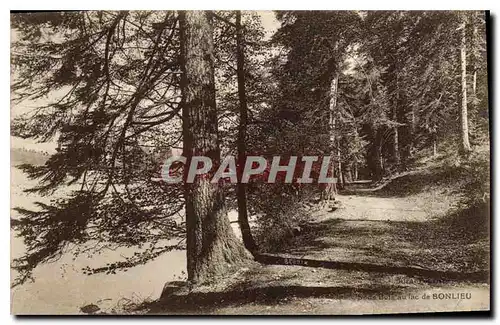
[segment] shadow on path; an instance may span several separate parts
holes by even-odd
[[[401,274],[433,280],[478,282],[489,283],[489,206],[485,203],[450,213],[444,217],[423,222],[347,219],[329,219],[304,225],[301,233],[285,248],[278,249],[270,254],[259,255],[258,261],[264,264],[293,265],[370,272],[378,272],[392,274]]]
[[[148,310],[148,312],[154,314],[158,313],[177,314],[204,314],[212,312],[220,308],[244,305],[247,304],[259,304],[267,306],[279,304],[291,298],[319,298],[342,299],[376,299],[388,295],[395,295],[403,289],[395,286],[388,286],[369,288],[335,286],[331,287],[319,286],[315,287],[305,286],[271,286],[251,288],[246,288],[239,285],[222,292],[194,292],[187,294],[172,294],[163,296],[160,300],[140,306],[139,309],[143,308]]]
[[[416,276],[434,280],[449,281],[449,280],[475,282],[488,282],[489,278],[489,272],[485,271],[478,271],[469,273],[449,271],[443,271],[420,268],[416,267],[398,266],[390,266],[365,263],[341,262],[330,261],[300,258],[292,258],[269,254],[259,254],[256,259],[259,262],[269,265],[292,265],[312,267],[319,267],[329,269],[368,272],[376,272],[390,274],[400,274],[413,277]]]

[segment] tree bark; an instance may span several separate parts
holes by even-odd
[[[241,22],[241,11],[236,11],[236,32],[237,54],[237,76],[239,103],[240,122],[239,124],[237,141],[238,157],[238,162],[240,174],[238,177],[237,190],[238,220],[243,240],[245,246],[250,252],[254,252],[256,249],[256,245],[251,233],[248,217],[247,201],[246,188],[246,184],[241,182],[241,176],[242,166],[244,166],[246,157],[246,144],[248,117],[248,113],[245,83],[244,50],[244,37]]]
[[[467,74],[466,67],[467,63],[466,54],[466,21],[464,15],[461,30],[461,46],[460,50],[461,68],[461,111],[460,116],[461,132],[461,151],[466,153],[471,150],[469,141],[468,128],[467,105]]]
[[[214,167],[220,163],[220,154],[217,123],[217,114],[215,96],[213,42],[213,27],[207,12],[199,11],[179,12],[180,39],[181,43],[181,66],[182,74],[181,85],[183,112],[183,154],[187,159],[188,167],[193,155],[211,157]],[[233,232],[226,214],[223,191],[219,184],[210,184],[211,177],[197,177],[193,183],[185,183],[185,201],[187,236],[187,261],[188,281],[193,284],[203,283],[228,272],[230,267],[243,264],[250,256],[235,236]],[[186,174],[189,168],[185,168]]]

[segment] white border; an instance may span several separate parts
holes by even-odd
[[[4,244],[1,250],[1,257],[4,263],[1,269],[2,277],[1,281],[2,285],[0,306],[1,324],[9,324],[20,320],[10,316],[10,276],[9,257],[10,251],[5,244],[9,241],[10,226],[9,222],[10,214],[10,183],[6,183],[10,176],[10,163],[6,153],[10,151],[9,117],[10,105],[9,96],[10,68],[7,64],[9,60],[10,20],[8,10],[42,10],[113,9],[226,9],[259,10],[286,9],[300,9],[305,10],[334,9],[338,10],[351,9],[379,10],[384,9],[421,10],[426,9],[441,10],[460,9],[491,10],[492,16],[497,19],[495,23],[494,44],[498,44],[498,6],[499,1],[486,1],[482,0],[468,1],[461,0],[449,1],[423,0],[410,2],[402,1],[383,1],[379,0],[349,1],[327,1],[316,0],[298,1],[282,0],[278,1],[256,0],[238,3],[234,0],[196,1],[164,1],[147,0],[133,1],[115,0],[111,1],[93,0],[87,0],[83,2],[47,0],[41,1],[30,0],[26,1],[9,2],[7,6],[0,11],[0,21],[2,33],[2,48],[0,60],[2,86],[1,90],[2,98],[0,137],[2,153],[4,153],[0,168],[2,183],[0,197],[3,214],[1,227]],[[98,324],[103,324],[110,321],[119,322],[124,321],[138,323],[146,323],[147,319],[101,319],[90,318],[85,320],[64,318],[56,319],[46,319],[40,318],[36,322],[48,324],[55,322],[80,321],[91,321]],[[288,322],[290,319],[248,319],[218,318],[214,320],[228,322],[255,321],[261,323]],[[494,52],[495,70],[493,76],[495,83],[490,91],[496,93],[494,107],[498,109],[498,50]],[[162,322],[179,323],[192,322],[193,319],[168,319],[157,319]],[[443,322],[464,322],[459,319],[437,320],[426,318],[426,323]],[[402,322],[402,319],[392,318],[390,319],[369,319],[378,322]],[[346,319],[323,319],[316,321],[343,323]],[[498,193],[499,175],[495,173],[494,183]],[[500,135],[498,131],[494,135],[494,142],[498,144]],[[347,319],[347,321],[356,323],[363,319]],[[498,152],[494,153],[494,162],[498,163]],[[307,323],[311,320],[302,318],[296,321]],[[498,262],[498,250],[492,249],[495,254],[495,258]],[[496,279],[494,283],[498,283],[498,266],[495,273]],[[494,124],[498,124],[498,113],[496,113]],[[491,199],[499,202],[496,195]],[[477,322],[477,320],[470,319],[466,322]],[[498,234],[498,230],[495,226],[495,233]],[[408,319],[409,322],[418,320]],[[6,2],[1,2],[3,7]],[[491,220],[496,219],[496,214]]]

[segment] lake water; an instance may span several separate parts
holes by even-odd
[[[99,274],[87,276],[82,273],[81,269],[87,265],[102,266],[109,262],[120,260],[122,255],[130,254],[131,250],[124,249],[93,256],[91,259],[81,256],[74,261],[71,254],[65,254],[58,261],[37,267],[34,272],[35,281],[11,289],[11,313],[16,314],[80,314],[80,307],[95,302],[105,310],[130,300],[136,303],[140,303],[146,299],[159,299],[164,283],[185,278],[186,260],[185,251],[180,250],[169,252],[146,264],[113,275]],[[11,207],[20,206],[26,208],[33,208],[35,201],[48,201],[37,195],[24,193],[23,189],[33,186],[35,182],[29,179],[17,168],[11,166]],[[11,232],[11,259],[23,254],[25,248],[21,239]],[[237,219],[237,211],[230,211],[229,216],[232,221]],[[232,223],[236,233],[240,236],[239,230],[236,223]],[[11,271],[11,280],[16,276]],[[16,217],[16,212],[12,210],[12,216]]]

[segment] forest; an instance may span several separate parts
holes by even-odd
[[[23,163],[16,166],[38,185],[24,190],[51,200],[35,203],[34,208],[15,206],[11,226],[26,248],[23,255],[12,260],[13,288],[37,280],[32,274],[38,266],[56,261],[64,254],[89,257],[121,248],[135,251],[103,265],[89,265],[80,271],[87,275],[117,274],[145,264],[173,251],[186,252],[186,279],[172,284],[177,291],[168,300],[168,282],[160,300],[149,305],[149,312],[189,312],[189,305],[223,308],[232,300],[239,306],[268,299],[286,300],[288,296],[318,298],[340,292],[297,285],[311,276],[338,283],[364,283],[370,273],[383,274],[384,283],[394,289],[396,276],[404,276],[415,287],[431,283],[474,283],[475,287],[489,284],[490,116],[487,38],[488,14],[480,11],[274,11],[278,27],[270,36],[258,11],[73,11],[11,14],[12,41],[11,46],[11,105],[34,104],[32,109],[11,119],[11,136],[43,143],[54,142],[57,148],[41,164]],[[314,172],[311,184],[293,182],[284,182],[281,172],[274,184],[255,179],[243,183],[240,167],[236,182],[213,182],[202,176],[191,182],[166,183],[160,176],[166,158],[183,155],[189,163],[194,156],[209,157],[213,163],[212,176],[225,156],[236,156],[236,166],[243,166],[248,156],[281,157],[281,164],[291,157],[332,157],[328,172],[337,182],[322,185]],[[262,288],[253,284],[265,282],[276,269],[284,274],[297,267],[300,274],[296,284]],[[71,189],[63,196],[53,194],[61,188]],[[187,175],[187,168],[177,165],[179,173]],[[229,210],[238,214],[235,220],[228,219]],[[235,312],[256,312],[246,308]]]

